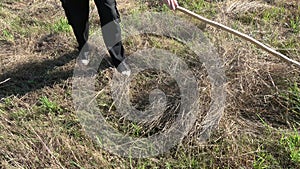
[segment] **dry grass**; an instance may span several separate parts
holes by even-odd
[[[156,157],[141,159],[123,158],[106,152],[94,141],[86,135],[75,113],[72,97],[72,76],[77,52],[73,50],[76,44],[71,32],[64,22],[60,22],[64,17],[59,1],[23,0],[16,1],[4,0],[0,4],[0,100],[0,167],[5,168],[166,168],[300,168],[300,163],[290,158],[291,150],[279,140],[293,134],[295,130],[299,133],[299,109],[295,109],[297,102],[292,103],[289,95],[282,96],[293,91],[293,84],[300,84],[300,70],[286,64],[246,42],[227,33],[199,23],[194,23],[200,27],[217,48],[220,57],[224,60],[227,79],[227,100],[224,115],[217,129],[206,143],[201,143],[196,139],[199,135],[201,117],[181,145],[174,147],[171,151]],[[280,1],[222,1],[184,0],[179,3],[198,13],[244,32],[277,49],[292,58],[300,61],[300,30],[300,21],[296,21],[300,13],[300,6],[298,0]],[[111,80],[113,71],[106,69],[98,74],[99,83],[97,90],[105,89],[97,99],[100,108],[113,126],[125,133],[139,137],[161,130],[159,125],[168,123],[165,121],[153,121],[149,123],[136,124],[124,119],[117,112],[110,94],[110,88],[108,84]],[[147,36],[141,36],[124,43],[128,54],[147,47],[158,47],[175,52],[183,58],[198,78],[199,86],[210,88],[206,73],[202,66],[183,45],[167,38]],[[149,105],[148,92],[157,87],[167,90],[172,100],[169,111],[173,111],[178,95],[176,85],[169,89],[166,84],[173,84],[172,80],[165,74],[147,71],[134,78],[131,88],[132,103],[142,110]],[[146,5],[158,5],[151,0],[139,4],[130,0],[118,0],[121,14],[126,15],[150,9]],[[208,106],[210,90],[206,90],[201,93],[204,115]],[[96,29],[98,21],[94,5],[92,8],[92,31]],[[154,8],[150,10],[166,10],[163,8]]]

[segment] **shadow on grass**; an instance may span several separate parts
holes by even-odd
[[[29,92],[35,91],[44,87],[54,85],[52,84],[58,83],[71,77],[73,72],[72,67],[68,67],[65,69],[61,70],[61,67],[73,60],[77,57],[78,53],[76,50],[72,52],[68,53],[54,59],[42,61],[35,61],[28,63],[22,65],[6,72],[0,76],[0,80],[4,80],[10,77],[10,80],[0,86],[0,99],[12,95],[24,95]]]
[[[10,80],[0,85],[0,99],[13,95],[24,95],[27,93],[35,91],[43,88],[49,86],[56,84],[61,83],[69,78],[73,76],[73,71],[75,65],[75,60],[79,53],[78,51],[72,51],[72,52],[64,54],[54,59],[42,61],[33,61],[29,63],[24,64],[12,70],[10,70],[0,75],[0,81],[2,81],[9,78]],[[103,70],[110,66],[106,63],[101,62],[100,69]],[[73,61],[74,63],[69,63]]]

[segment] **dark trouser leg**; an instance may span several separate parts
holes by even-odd
[[[79,45],[79,50],[81,50],[81,49],[87,41],[88,40],[89,28],[88,22],[89,16],[89,0],[61,0],[63,8],[64,8],[66,16],[70,25],[72,26],[75,36]]]
[[[116,1],[114,0],[94,0],[97,7],[101,23],[103,37],[107,48],[112,58],[113,65],[117,67],[124,59],[124,48],[121,41],[121,29],[119,24],[120,20],[120,17],[118,11],[116,7]]]

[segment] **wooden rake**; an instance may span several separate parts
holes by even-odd
[[[177,10],[189,15],[197,19],[210,25],[228,32],[233,34],[256,45],[260,48],[273,55],[276,56],[286,62],[294,65],[300,68],[300,64],[299,62],[294,60],[275,50],[268,46],[249,36],[234,29],[228,27],[224,25],[214,21],[210,20],[199,15],[189,10],[179,6],[178,5]]]

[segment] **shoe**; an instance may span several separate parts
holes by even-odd
[[[124,62],[124,61],[120,63],[117,68],[117,71],[123,75],[128,76],[130,76],[131,72],[131,71],[128,65]]]
[[[88,51],[86,52],[81,52],[81,54],[79,60],[80,64],[85,65],[83,66],[87,66],[89,63],[90,62],[89,57],[89,52]]]
[[[89,43],[85,43],[87,44],[82,45],[84,46],[80,45],[78,49],[80,53],[79,54],[79,64],[83,66],[87,66],[88,65],[90,61],[90,56],[89,58],[90,52],[90,48],[91,48]]]

